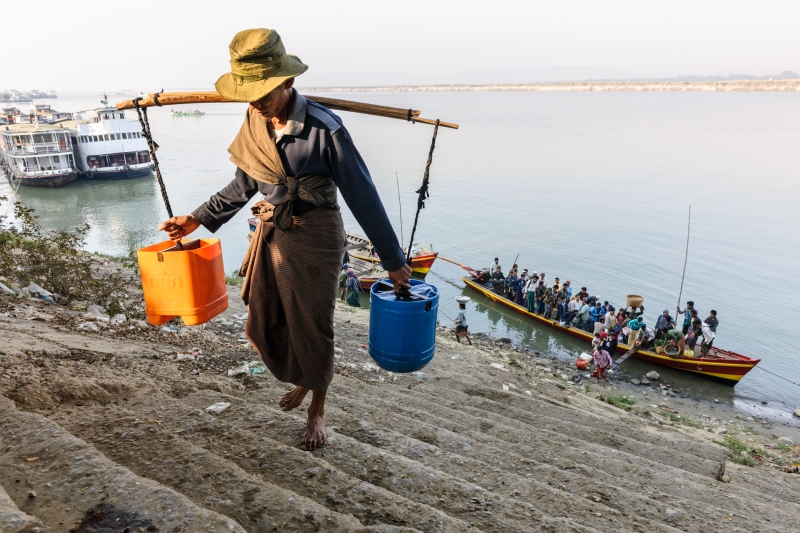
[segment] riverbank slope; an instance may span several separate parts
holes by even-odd
[[[330,442],[312,453],[297,449],[306,416],[302,409],[284,414],[276,401],[289,388],[266,373],[229,376],[228,371],[258,358],[242,337],[245,309],[231,287],[231,309],[204,327],[154,327],[132,320],[115,325],[72,308],[0,295],[0,516],[16,520],[17,532],[40,526],[51,532],[125,531],[463,531],[471,527],[491,531],[793,531],[800,520],[800,475],[788,472],[798,450],[777,438],[730,425],[723,432],[681,414],[667,398],[649,405],[631,400],[613,385],[574,384],[570,370],[542,354],[520,352],[508,344],[483,337],[472,347],[456,344],[449,329],[440,328],[435,359],[419,374],[392,374],[376,368],[366,352],[369,312],[342,306],[336,311],[337,366],[326,413]],[[219,401],[231,404],[218,415],[205,410]]]

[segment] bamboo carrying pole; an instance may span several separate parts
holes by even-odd
[[[435,125],[436,120],[419,117],[420,111],[345,100],[325,97],[303,95],[308,99],[318,103],[332,110],[353,112],[428,124]],[[195,104],[202,103],[229,103],[234,101],[226,99],[215,91],[202,91],[198,92],[186,92],[164,93],[158,94],[157,103],[154,93],[138,101],[140,107],[151,107],[159,105]],[[125,100],[115,106],[120,110],[134,109],[134,100]],[[458,129],[458,124],[439,121],[440,126],[454,129]]]

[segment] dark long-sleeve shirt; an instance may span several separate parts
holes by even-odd
[[[287,124],[276,144],[286,172],[289,176],[326,175],[332,177],[347,205],[375,247],[384,268],[390,271],[400,269],[405,262],[405,257],[365,164],[339,117],[323,106],[310,101],[295,91]],[[269,203],[276,204],[283,200],[287,193],[285,185],[274,185],[257,181],[237,167],[234,179],[224,188],[195,210],[193,214],[207,230],[215,232],[235,215],[259,191]],[[299,215],[315,206],[299,199],[294,205],[294,214]]]

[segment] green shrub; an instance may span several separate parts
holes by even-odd
[[[81,300],[104,307],[109,314],[123,313],[130,317],[143,317],[141,296],[131,294],[133,290],[141,287],[139,278],[120,270],[109,270],[92,260],[91,255],[83,251],[90,225],[82,225],[71,231],[65,229],[46,230],[41,227],[33,209],[23,206],[18,200],[13,205],[16,224],[0,228],[0,272],[12,283],[23,287],[33,282],[51,292],[72,300]],[[0,196],[0,206],[9,201],[7,197]]]
[[[240,276],[239,269],[235,269],[230,275],[225,275],[226,284],[229,285],[238,287],[243,285],[244,278]]]
[[[601,395],[597,398],[605,402],[625,410],[630,410],[632,406],[636,404],[635,400],[629,398],[621,395],[609,395],[607,396]]]
[[[703,428],[702,424],[695,421],[688,417],[685,417],[670,413],[664,412],[660,412],[659,415],[669,419],[673,422],[691,426],[697,428]]]

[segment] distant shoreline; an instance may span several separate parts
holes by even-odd
[[[569,82],[551,82],[516,84],[459,85],[401,85],[338,87],[303,87],[303,91],[334,92],[690,92],[770,91],[768,92],[800,91],[800,79],[788,80],[752,80],[710,81],[706,82],[694,81],[681,82],[663,81],[599,81]]]

